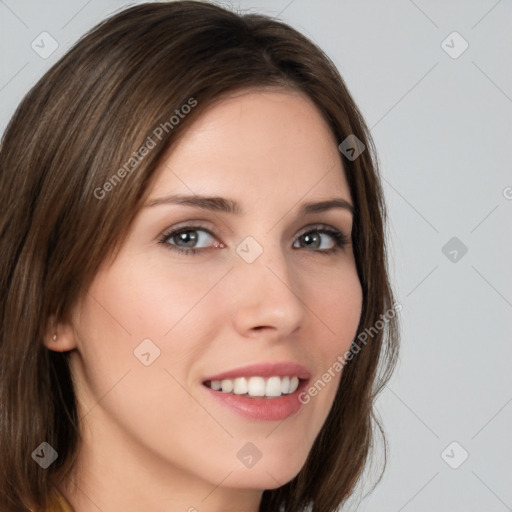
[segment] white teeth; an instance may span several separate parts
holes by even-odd
[[[288,394],[290,391],[290,379],[288,376],[281,378],[281,392],[284,394]]]
[[[213,380],[206,384],[213,390],[240,395],[248,395],[252,397],[278,397],[284,394],[291,394],[296,390],[300,382],[298,377],[294,376],[284,376],[286,377],[273,376],[266,379],[259,376],[255,376],[249,378],[241,377],[233,379]]]
[[[258,396],[265,396],[265,379],[262,377],[250,377],[248,383],[248,394],[253,397]]]
[[[233,381],[229,379],[225,379],[221,381],[222,392],[229,393],[233,390]]]
[[[220,390],[222,389],[222,385],[221,381],[217,380],[213,380],[212,382],[211,380],[211,389],[216,390]]]
[[[266,381],[265,394],[267,396],[280,396],[281,394],[281,379],[278,377],[271,377]]]
[[[246,394],[248,391],[248,384],[246,378],[243,377],[234,379],[233,390],[234,394]]]

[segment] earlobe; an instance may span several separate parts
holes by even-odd
[[[53,333],[53,335],[51,335],[50,342],[47,342],[45,339],[45,344],[48,349],[56,351],[61,351],[63,350],[59,347],[58,340],[59,342],[57,333]]]
[[[51,350],[59,352],[63,352],[71,350],[76,347],[75,340],[71,326],[56,322],[55,318],[53,314],[48,323],[49,326],[44,341],[46,347]]]

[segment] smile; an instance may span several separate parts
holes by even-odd
[[[227,394],[244,395],[250,397],[278,397],[293,393],[298,388],[300,379],[296,376],[271,376],[267,378],[260,376],[253,376],[249,378],[243,377],[232,379],[215,380],[207,381],[204,384],[212,390]]]

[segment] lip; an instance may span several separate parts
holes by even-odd
[[[281,421],[299,411],[304,404],[299,399],[299,394],[306,388],[312,374],[302,365],[290,362],[282,363],[268,363],[254,364],[226,371],[209,377],[203,380],[203,389],[212,399],[228,408],[235,413],[247,419],[265,421]],[[298,388],[292,393],[275,397],[250,397],[216,391],[204,385],[205,382],[213,380],[233,379],[239,377],[251,377],[253,376],[269,377],[274,376],[295,376],[300,379]]]
[[[304,404],[299,399],[299,394],[303,392],[307,385],[308,380],[300,380],[298,388],[293,393],[276,397],[249,397],[242,395],[237,395],[213,390],[205,386],[201,386],[204,390],[212,399],[228,408],[235,413],[243,417],[251,420],[270,421],[281,421],[298,412]]]
[[[311,376],[311,374],[305,366],[292,362],[277,362],[275,363],[257,363],[229,370],[203,379],[203,383],[207,381],[229,379],[233,379],[239,377],[248,377],[257,376],[266,377],[277,376],[281,377],[288,376],[296,376],[302,380],[308,380]]]

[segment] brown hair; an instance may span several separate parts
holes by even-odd
[[[0,454],[0,510],[7,512],[44,508],[55,485],[74,467],[81,441],[80,427],[67,354],[48,350],[43,343],[51,316],[66,321],[73,305],[87,289],[101,263],[119,247],[141,205],[163,154],[208,105],[229,93],[251,87],[277,87],[302,91],[315,103],[339,143],[352,133],[367,146],[356,160],[341,155],[355,209],[353,247],[363,294],[363,306],[358,333],[373,327],[394,304],[387,271],[384,227],[385,211],[374,144],[359,111],[334,65],[316,45],[284,23],[256,14],[239,15],[204,1],[152,2],[131,7],[100,23],[73,46],[26,95],[9,123],[0,145],[0,243]],[[280,488],[264,491],[260,511],[298,511],[310,506],[312,512],[334,511],[350,495],[364,468],[373,443],[373,401],[395,367],[398,345],[397,320],[393,315],[345,366],[334,404],[299,475]],[[58,452],[58,459],[47,469],[42,469],[30,455],[45,440]],[[161,135],[158,144],[125,173],[118,171],[148,140],[160,126]],[[175,126],[169,119],[191,100],[196,104]]]

